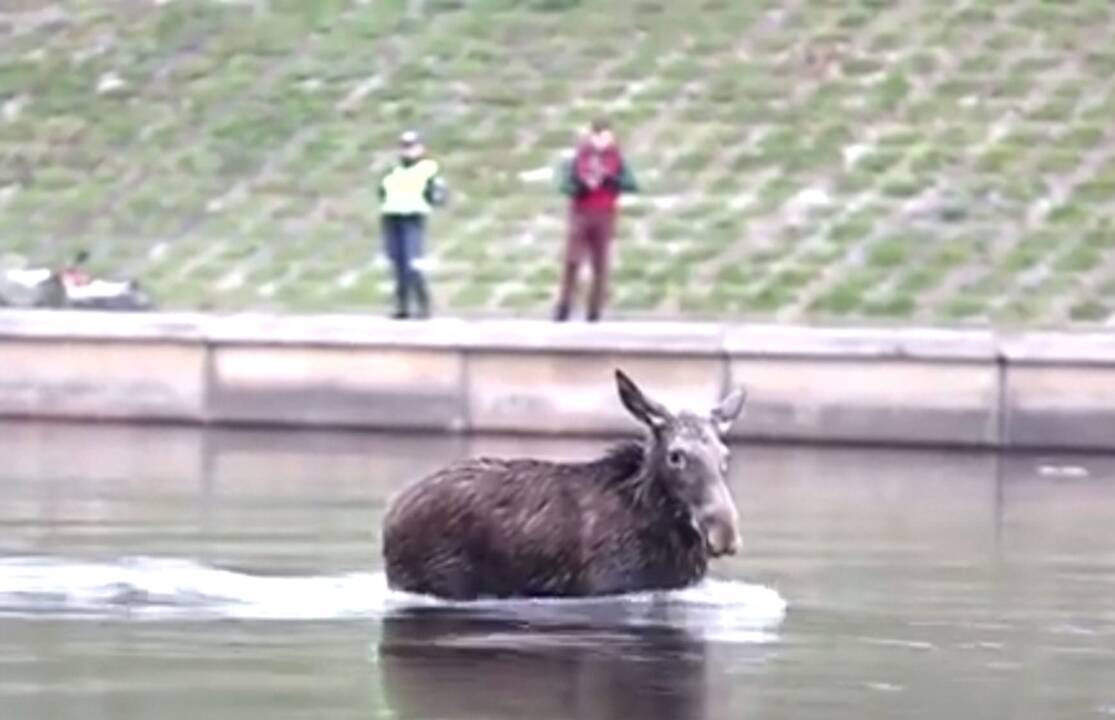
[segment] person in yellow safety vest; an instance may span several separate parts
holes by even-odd
[[[426,237],[426,219],[432,208],[446,203],[447,190],[437,162],[427,156],[420,137],[415,131],[409,130],[400,135],[400,161],[380,180],[379,191],[382,231],[386,253],[394,268],[396,306],[393,317],[398,319],[411,318],[411,295],[416,300],[418,317],[428,317],[430,313],[430,295],[425,278],[415,263],[422,255]]]

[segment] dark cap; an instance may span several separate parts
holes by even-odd
[[[592,132],[602,132],[610,129],[611,127],[609,119],[604,116],[596,116],[591,122],[590,127]]]

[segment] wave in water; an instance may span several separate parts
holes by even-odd
[[[708,579],[698,585],[678,591],[636,593],[608,598],[552,599],[452,602],[390,590],[383,572],[317,576],[264,576],[234,572],[183,559],[141,557],[123,558],[113,562],[87,562],[41,557],[0,559],[0,616],[126,617],[135,619],[208,618],[315,620],[381,616],[392,611],[417,607],[469,609],[480,612],[506,614],[526,619],[571,617],[581,620],[602,618],[628,625],[664,625],[715,630],[722,638],[739,633],[739,639],[762,640],[764,632],[780,623],[786,612],[786,601],[772,588],[736,581]]]

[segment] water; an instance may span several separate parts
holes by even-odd
[[[598,718],[1115,718],[1115,458],[756,447],[735,450],[732,485],[742,514],[744,554],[715,565],[712,579],[686,591],[587,601],[441,603],[388,590],[379,567],[378,524],[387,496],[410,479],[463,454],[486,452],[575,458],[596,451],[594,443],[337,434],[0,424],[0,718]]]

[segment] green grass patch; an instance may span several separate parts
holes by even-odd
[[[1112,310],[1109,304],[1092,299],[1086,299],[1074,303],[1069,310],[1069,315],[1072,320],[1086,322],[1100,322],[1105,320],[1112,315]]]
[[[829,229],[827,236],[830,241],[839,246],[844,246],[848,244],[862,240],[870,236],[875,226],[875,217],[869,212],[860,211],[836,223]]]
[[[891,291],[876,297],[872,297],[863,303],[863,312],[870,317],[893,318],[910,318],[916,310],[916,303],[912,297],[900,291]]]
[[[715,274],[714,283],[718,286],[744,287],[758,281],[760,273],[756,268],[756,266],[742,262],[727,264],[720,267]]]
[[[880,281],[880,276],[877,272],[869,270],[857,270],[849,273],[835,285],[824,292],[811,303],[810,310],[826,314],[845,316],[853,313],[861,309],[869,292]]]
[[[895,283],[896,290],[901,294],[911,296],[916,296],[939,285],[945,276],[945,270],[939,267],[920,265],[912,268],[898,277]]]
[[[1074,99],[1058,97],[1053,97],[1026,115],[1032,121],[1047,123],[1061,123],[1070,120],[1074,114],[1076,103]]]
[[[428,0],[422,20],[407,19],[405,4],[274,1],[253,10],[236,4],[175,2],[128,10],[86,3],[69,15],[63,32],[7,37],[9,53],[0,62],[0,229],[5,247],[43,258],[87,242],[104,268],[141,268],[180,307],[319,309],[384,307],[382,266],[348,289],[335,286],[336,277],[379,252],[374,182],[393,157],[396,133],[410,123],[422,129],[456,193],[431,230],[431,247],[444,262],[443,309],[532,310],[546,306],[557,285],[565,206],[549,184],[522,182],[520,172],[551,164],[593,113],[609,110],[644,182],[644,202],[625,210],[615,268],[618,294],[630,308],[651,312],[678,305],[682,313],[774,313],[793,306],[831,264],[862,254],[863,267],[848,271],[804,315],[996,319],[1035,322],[1074,302],[1069,321],[1091,321],[1078,280],[1108,263],[1115,241],[1107,215],[1115,193],[1115,169],[1078,174],[1106,140],[1115,100],[1108,87],[1115,54],[1093,35],[1115,16],[1111,3],[978,0],[953,9],[872,0],[810,2],[772,23],[767,4],[708,0],[595,4],[577,0]],[[979,302],[948,298],[955,306],[918,306],[945,277],[984,271],[983,285],[961,291]],[[836,201],[828,209],[791,216],[786,201],[810,186],[830,188]],[[1021,230],[1034,204],[1066,183],[1078,183],[1036,230]],[[930,187],[948,196],[908,222],[900,206]],[[235,266],[251,274],[245,287],[220,293],[213,286]],[[97,94],[97,83],[112,70],[129,84],[118,94]],[[242,184],[243,196],[214,213],[205,204]],[[1019,282],[1049,265],[1040,292],[1020,292]],[[835,47],[826,76],[804,54]],[[985,148],[991,125],[1010,119],[1008,135]],[[362,100],[338,104],[372,77],[376,84]],[[76,59],[103,37],[112,39],[104,53]],[[146,258],[155,243],[170,241],[170,251],[157,261]],[[676,193],[697,199],[673,206],[655,201]],[[845,154],[859,146],[870,150],[848,169]],[[274,281],[278,292],[259,297],[256,285]],[[191,261],[215,245],[219,249],[200,267]],[[620,50],[592,38],[627,38]],[[542,236],[532,245],[517,241],[528,231]],[[711,287],[691,286],[711,272]],[[846,217],[850,203],[870,203]],[[950,64],[939,48],[957,50]]]
[[[1052,226],[1078,228],[1087,223],[1091,216],[1091,209],[1080,202],[1075,198],[1053,209],[1048,216],[1048,224]]]
[[[1056,261],[1053,266],[1056,271],[1074,273],[1083,273],[1095,268],[1101,261],[1101,250],[1085,242],[1076,244],[1060,257]]]
[[[904,157],[904,150],[900,148],[879,147],[870,153],[859,159],[855,166],[856,170],[875,175],[883,174],[894,168]]]
[[[633,310],[642,310],[646,311],[653,310],[664,302],[666,295],[664,287],[656,284],[644,283],[625,290],[615,298],[615,304],[618,309]]]
[[[1022,149],[1012,145],[997,145],[984,152],[976,161],[976,169],[982,172],[991,173],[1002,173],[1012,166],[1018,163]]]
[[[477,279],[457,291],[450,297],[450,303],[455,307],[474,309],[488,305],[493,295],[493,288]]]
[[[1043,148],[1036,163],[1036,171],[1045,174],[1056,174],[1067,173],[1078,167],[1081,161],[1081,154],[1077,151],[1072,149],[1056,147]]]
[[[767,312],[779,309],[792,302],[796,294],[794,288],[783,285],[773,283],[745,293],[741,299],[741,307],[756,311]]]
[[[898,71],[891,71],[875,89],[870,102],[876,112],[892,112],[904,102],[911,92],[911,84],[904,74]]]
[[[951,298],[945,302],[941,310],[943,317],[950,320],[966,320],[984,315],[987,311],[989,303],[987,298],[971,293],[967,293]]]
[[[1071,126],[1057,140],[1060,145],[1066,149],[1078,151],[1087,151],[1096,148],[1103,140],[1106,129],[1101,125],[1093,123]]]
[[[1044,310],[1044,304],[1039,297],[1028,296],[1014,297],[992,312],[994,318],[997,322],[1015,325],[1022,325],[1033,322],[1041,318]]]
[[[870,247],[867,258],[867,265],[878,268],[892,268],[902,265],[911,255],[910,239],[903,237],[888,237]]]
[[[1109,219],[1098,226],[1091,229],[1085,234],[1085,241],[1088,246],[1101,250],[1108,250],[1115,249],[1115,227]]]
[[[902,174],[902,175],[891,177],[884,181],[880,189],[885,196],[895,198],[908,198],[916,195],[921,192],[928,186],[924,179],[908,174]]]
[[[1060,242],[1052,232],[1043,231],[1026,236],[1011,246],[1000,262],[1001,267],[1010,273],[1017,273],[1031,268],[1053,252]]]
[[[800,262],[803,267],[814,268],[822,268],[844,256],[847,250],[834,242],[823,241],[813,245],[803,252],[800,258]]]
[[[1100,205],[1115,200],[1115,176],[1106,178],[1094,179],[1080,184],[1073,190],[1072,197],[1073,201],[1082,205]]]
[[[971,260],[975,253],[976,244],[968,237],[958,237],[939,242],[926,259],[926,265],[939,271],[953,269],[963,265]]]
[[[937,145],[922,145],[909,152],[908,167],[913,174],[922,175],[940,172],[946,168],[959,162],[958,153]]]

